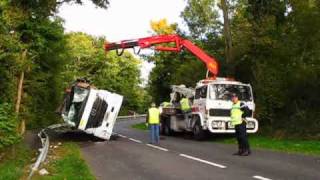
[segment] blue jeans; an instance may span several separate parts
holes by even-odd
[[[159,124],[150,124],[150,131],[151,143],[154,144],[158,144],[159,142],[159,138],[160,140],[159,135]]]

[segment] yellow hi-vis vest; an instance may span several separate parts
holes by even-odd
[[[183,111],[187,111],[191,109],[191,107],[190,107],[188,98],[183,98],[180,100],[181,110]]]
[[[155,107],[151,108],[148,110],[149,115],[148,113],[149,117],[148,122],[150,124],[159,124],[160,122],[160,112],[158,108],[153,108]]]
[[[163,102],[162,105],[163,103],[163,107],[170,107],[172,104],[169,102]]]
[[[240,101],[236,102],[238,103],[232,105],[231,114],[231,122],[233,126],[237,125],[242,123],[242,117],[243,111],[241,111]]]

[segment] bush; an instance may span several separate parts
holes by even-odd
[[[6,147],[16,143],[20,140],[20,137],[18,133],[17,132],[17,125],[18,125],[17,121],[17,117],[13,111],[12,110],[12,106],[7,103],[2,103],[4,104],[0,104],[0,150]]]

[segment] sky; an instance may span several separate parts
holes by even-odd
[[[151,35],[150,20],[159,20],[163,18],[167,19],[169,23],[178,23],[180,27],[184,26],[182,18],[180,18],[180,14],[183,10],[186,4],[185,0],[110,0],[110,5],[108,9],[97,8],[89,1],[85,1],[84,5],[69,4],[65,4],[60,7],[58,15],[65,20],[64,26],[67,32],[81,31],[96,36],[105,36],[108,41],[118,41],[146,37]],[[154,65],[145,61],[143,61],[141,68],[141,77],[146,80],[150,71]]]

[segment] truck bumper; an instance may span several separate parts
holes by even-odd
[[[233,127],[231,124],[230,117],[210,117],[207,122],[207,126],[210,132],[213,133],[235,133],[234,125]],[[258,121],[254,118],[246,118],[247,124],[247,133],[256,133],[258,130]]]

